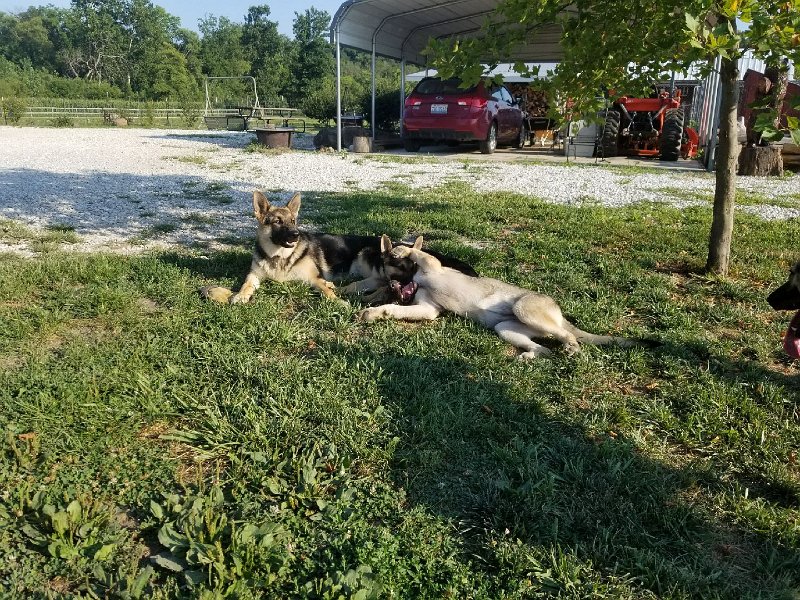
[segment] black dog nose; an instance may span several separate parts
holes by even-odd
[[[291,230],[287,232],[287,238],[291,240],[295,240],[299,239],[300,235],[300,234],[299,230]]]

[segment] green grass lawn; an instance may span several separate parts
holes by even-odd
[[[798,224],[737,216],[730,279],[702,277],[710,224],[708,207],[679,211],[656,204],[624,209],[559,207],[508,194],[480,195],[454,183],[442,189],[412,192],[398,184],[379,192],[305,196],[304,216],[327,231],[403,236],[422,233],[431,246],[472,262],[480,272],[551,294],[577,324],[588,331],[657,339],[657,349],[585,348],[582,354],[518,362],[512,350],[492,333],[454,316],[425,324],[356,322],[358,307],[327,301],[303,285],[265,283],[248,306],[223,306],[201,302],[196,289],[210,282],[237,286],[251,261],[248,247],[206,255],[186,250],[132,257],[75,254],[50,233],[38,259],[0,256],[0,595],[7,597],[221,598],[703,598],[797,598],[800,594],[800,368],[783,357],[779,341],[790,315],[772,312],[764,299],[797,257]],[[34,233],[7,225],[1,230],[18,240]]]

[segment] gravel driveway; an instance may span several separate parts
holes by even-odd
[[[715,184],[712,176],[703,172],[666,171],[662,173],[640,173],[608,168],[438,159],[407,161],[356,155],[342,155],[303,150],[270,154],[243,151],[254,136],[241,133],[99,128],[95,129],[60,129],[0,127],[0,218],[13,219],[36,229],[57,225],[73,227],[81,240],[72,246],[83,251],[101,249],[128,252],[174,244],[200,243],[215,248],[230,240],[253,235],[250,194],[255,188],[285,199],[294,191],[334,192],[376,189],[389,182],[400,182],[413,188],[436,186],[457,179],[469,182],[477,191],[509,191],[537,197],[549,202],[569,204],[592,202],[615,208],[643,201],[661,201],[680,206],[707,202]],[[800,217],[800,176],[782,179],[739,178],[739,189],[771,199],[770,204],[751,204],[738,207],[768,219],[786,219]],[[296,135],[296,146],[310,148],[310,136]],[[25,252],[25,245],[13,246],[0,244],[0,251],[10,249]]]

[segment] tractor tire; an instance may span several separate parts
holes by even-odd
[[[606,118],[601,138],[601,151],[604,158],[614,157],[618,155],[619,151],[619,130],[621,122],[621,115],[619,111],[609,109],[606,113]]]
[[[479,147],[482,154],[490,154],[494,153],[497,147],[497,123],[492,121],[486,139],[480,142]]]
[[[681,147],[684,129],[684,112],[682,108],[667,109],[662,130],[659,141],[660,155],[660,160],[665,161],[676,161],[680,158]]]

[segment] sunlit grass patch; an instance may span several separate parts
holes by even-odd
[[[38,258],[0,257],[0,586],[12,596],[78,595],[180,598],[216,594],[286,597],[510,598],[558,596],[580,598],[720,598],[789,597],[800,585],[796,522],[800,496],[797,462],[799,367],[783,356],[779,340],[790,316],[770,310],[764,296],[784,279],[794,252],[794,222],[769,222],[737,214],[730,278],[720,279],[702,274],[710,221],[708,205],[679,210],[656,202],[616,210],[588,204],[567,208],[508,193],[479,194],[457,183],[411,191],[399,182],[380,191],[305,195],[303,214],[325,232],[423,237],[431,247],[469,261],[478,271],[555,297],[568,317],[586,330],[654,340],[660,345],[630,349],[585,347],[581,354],[519,363],[515,351],[491,332],[454,315],[427,323],[357,322],[358,300],[331,303],[301,283],[264,282],[249,305],[221,305],[203,301],[197,291],[203,285],[239,286],[251,263],[252,238],[218,240],[234,247],[220,251],[186,249],[129,256],[52,251]],[[185,193],[227,195],[228,187],[187,182]],[[24,228],[3,222],[10,239],[30,236]]]

